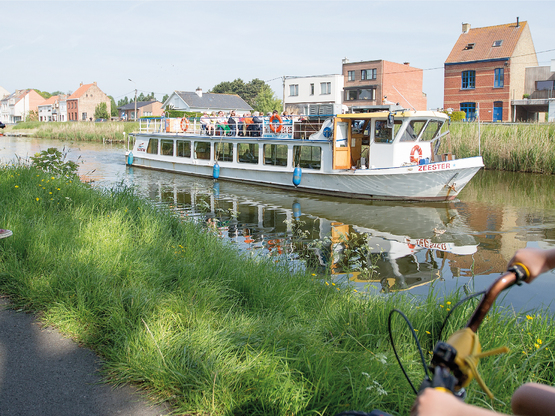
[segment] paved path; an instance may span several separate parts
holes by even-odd
[[[63,337],[53,328],[41,328],[36,322],[33,315],[8,309],[10,303],[0,298],[0,416],[157,416],[170,413],[164,406],[153,406],[132,387],[115,388],[102,382],[99,372],[100,360],[92,351],[80,347],[73,341]]]

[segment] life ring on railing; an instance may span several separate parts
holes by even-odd
[[[189,126],[189,122],[187,118],[185,117],[184,116],[181,120],[180,124],[181,130],[185,132],[188,128]]]
[[[273,133],[277,133],[281,132],[282,128],[282,121],[281,117],[277,114],[273,114],[270,118],[269,120],[270,124],[270,129]],[[277,119],[278,123],[273,121]]]
[[[420,147],[421,146],[415,145],[412,149],[410,155],[410,161],[418,163],[420,159],[422,156],[422,151]]]

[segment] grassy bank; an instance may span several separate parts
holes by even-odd
[[[138,130],[139,126],[139,122],[102,122],[98,123],[90,122],[51,122],[47,123],[39,122],[24,122],[12,127],[15,130],[22,130],[29,131],[33,137],[39,138],[64,140],[87,141],[96,141],[101,142],[105,141],[118,142],[123,142],[127,140],[127,134]]]
[[[481,138],[480,147],[486,169],[555,174],[555,124],[518,124],[502,125],[492,124],[462,123],[451,123],[452,151],[459,158],[477,155],[479,150],[479,134]],[[443,150],[449,151],[444,145]]]
[[[252,258],[229,246],[197,224],[181,220],[134,196],[130,189],[95,190],[75,179],[60,178],[25,167],[3,167],[0,171],[0,226],[13,230],[13,236],[0,241],[0,291],[11,298],[16,307],[39,312],[40,318],[99,353],[105,359],[105,374],[113,383],[135,383],[158,400],[168,400],[178,414],[253,415],[333,414],[348,409],[369,411],[377,407],[394,414],[408,414],[414,397],[395,360],[388,340],[387,321],[389,311],[396,306],[406,312],[417,330],[426,352],[433,348],[441,323],[457,296],[439,301],[432,295],[421,304],[406,295],[364,298],[347,287],[336,287],[307,272],[292,273],[274,258]],[[507,344],[512,352],[482,361],[481,374],[498,399],[494,403],[495,410],[506,411],[513,388],[526,381],[554,383],[552,318],[545,314],[531,314],[528,318],[498,311],[490,316],[480,332],[484,349]],[[417,386],[423,375],[417,352],[401,319],[395,318],[395,339],[406,368]],[[491,405],[474,382],[469,389],[470,401],[487,407]],[[467,320],[469,311],[459,308],[450,322],[458,328]]]

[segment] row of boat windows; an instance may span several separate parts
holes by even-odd
[[[399,141],[402,142],[409,142],[416,141],[420,135],[420,141],[431,141],[436,135],[442,126],[444,122],[435,120],[411,120],[403,132]],[[384,120],[376,120],[374,128],[374,142],[381,143],[392,143],[404,123],[400,120],[395,120],[392,124]],[[353,120],[351,127],[353,134],[362,134],[366,136],[370,136],[371,120]]]
[[[236,161],[240,163],[259,164],[262,156],[263,165],[288,167],[288,144],[262,144],[262,155],[260,155],[260,145],[256,143],[230,143],[226,142],[214,143],[201,141],[177,140],[150,139],[147,149],[147,153],[157,155],[160,143],[160,155],[167,156],[172,156],[202,160],[210,160],[212,148],[215,161],[230,162]],[[321,150],[320,146],[294,145],[293,150],[293,166],[308,169],[321,170]]]

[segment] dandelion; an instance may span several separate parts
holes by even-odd
[[[446,302],[447,305],[451,305],[451,302],[449,301]]]
[[[36,199],[37,203],[40,199],[38,196]]]
[[[443,308],[444,308],[444,305],[440,304],[440,307]]]
[[[536,343],[534,345],[536,349],[539,349],[540,347],[540,345]]]
[[[529,320],[533,320],[534,318],[534,317],[530,315],[526,315],[526,319]]]
[[[19,186],[17,185],[15,185],[15,188],[19,188]]]
[[[52,195],[52,192],[49,192],[50,195]]]
[[[340,291],[340,288],[335,288],[339,291]]]
[[[359,293],[358,292],[355,288],[354,291],[355,293]]]
[[[431,332],[426,330],[426,332],[425,330],[426,334],[430,335],[431,333]]]
[[[316,274],[314,273],[312,273],[312,276],[316,276]]]
[[[328,286],[329,286],[329,283],[327,282],[324,283]]]
[[[538,338],[536,342],[541,345],[542,344],[542,340]]]
[[[59,191],[62,189],[58,188],[56,189]]]

